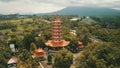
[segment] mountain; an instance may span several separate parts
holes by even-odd
[[[2,15],[4,14],[0,14],[0,16]]]
[[[67,7],[61,10],[55,12],[47,13],[41,14],[41,13],[37,15],[55,15],[56,13],[57,12],[61,15],[74,15],[87,16],[101,15],[118,15],[119,14],[120,16],[120,11],[118,10],[108,8],[100,7],[85,7],[76,6],[72,7]]]

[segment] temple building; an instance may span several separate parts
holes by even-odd
[[[77,47],[81,49],[84,48],[84,46],[82,42],[78,41],[78,45],[80,46]]]
[[[11,57],[7,63],[8,67],[9,68],[16,68],[17,66],[17,61],[18,61],[16,57],[12,57],[12,59]]]
[[[39,48],[34,51],[34,56],[40,58],[46,57],[44,56],[46,55],[43,49],[41,48]]]
[[[46,44],[46,46],[54,48],[58,48],[66,46],[70,43],[69,41],[65,41],[63,38],[62,31],[62,27],[61,22],[58,16],[58,14],[56,14],[56,17],[53,23],[52,24],[52,40],[48,40],[45,44]]]

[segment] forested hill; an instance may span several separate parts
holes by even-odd
[[[103,28],[120,28],[120,16],[119,15],[113,16],[115,15],[111,16],[91,16],[92,19],[96,21],[101,23]]]
[[[111,8],[97,7],[82,7],[77,6],[73,7],[67,7],[61,10],[53,12],[49,13],[42,14],[40,13],[36,15],[55,15],[56,13],[57,12],[61,15],[74,15],[87,16],[92,16],[105,15],[120,15],[120,10],[110,9]]]

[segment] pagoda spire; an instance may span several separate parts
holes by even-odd
[[[57,11],[56,14],[55,21],[53,22],[57,23],[61,23],[60,22],[59,16]]]
[[[57,16],[59,16],[57,11],[56,14],[56,19],[60,17]]]

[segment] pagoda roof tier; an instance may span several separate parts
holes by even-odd
[[[56,47],[62,47],[66,46],[71,42],[63,40],[62,40],[58,42],[54,42],[53,40],[48,40],[45,44],[47,45],[45,46]]]
[[[59,19],[55,19],[54,23],[55,22],[56,23],[60,23],[61,21]]]

